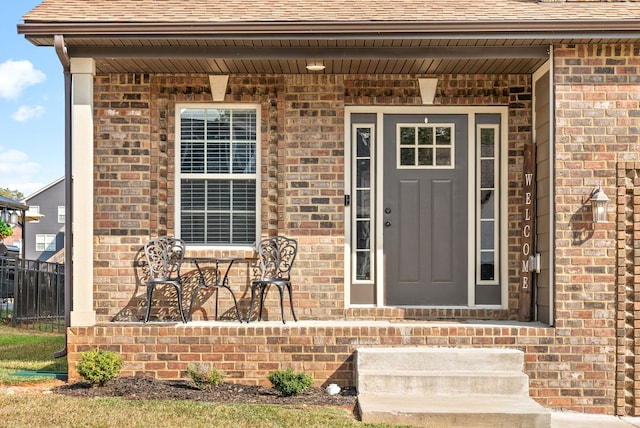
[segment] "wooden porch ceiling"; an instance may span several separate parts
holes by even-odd
[[[520,43],[513,41],[508,45],[476,40],[441,41],[435,40],[400,40],[383,42],[372,40],[350,41],[318,41],[302,43],[289,40],[236,40],[232,41],[156,40],[145,41],[126,39],[112,45],[98,44],[94,41],[65,39],[69,57],[90,57],[96,59],[96,69],[98,73],[138,72],[143,73],[268,74],[448,74],[453,73],[530,74],[549,59],[549,45],[541,43]],[[305,67],[309,64],[323,64],[326,68],[321,71],[310,71]]]
[[[409,58],[405,59],[329,59],[315,62],[310,56],[309,60],[299,59],[223,59],[211,58],[207,59],[171,58],[156,59],[140,58],[97,58],[96,63],[97,73],[117,73],[121,72],[154,73],[196,73],[219,74],[449,74],[453,73],[472,74],[480,73],[493,74],[530,74],[546,61],[540,58],[512,59],[440,59],[436,58],[420,59]],[[320,62],[327,67],[321,71],[310,71],[306,69],[306,64]]]
[[[283,49],[275,51],[271,49],[196,49],[164,50],[156,53],[152,50],[141,51],[131,56],[115,55],[90,49],[70,49],[71,55],[96,58],[96,70],[101,73],[131,72],[241,74],[298,74],[311,73],[342,74],[443,74],[456,73],[527,74],[533,72],[549,58],[547,47],[531,49],[471,49],[466,48],[414,49],[391,49],[370,51],[366,49],[313,49],[303,50]],[[323,64],[326,68],[321,71],[310,71],[305,67],[309,64]]]

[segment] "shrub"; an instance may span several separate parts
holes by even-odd
[[[225,375],[224,371],[219,370],[206,364],[190,363],[187,369],[187,374],[194,383],[197,388],[201,390],[205,390],[209,391],[223,383]]]
[[[300,393],[312,386],[313,382],[312,378],[304,372],[295,373],[290,367],[289,369],[282,371],[277,371],[268,375],[268,379],[271,383],[274,389],[278,390],[283,396],[292,396]]]
[[[0,240],[13,235],[13,230],[9,224],[0,219]]]
[[[123,358],[115,352],[106,350],[91,350],[81,353],[81,360],[78,364],[77,368],[79,375],[93,386],[104,386],[110,380],[117,376],[124,364]]]

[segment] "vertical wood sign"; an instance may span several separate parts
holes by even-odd
[[[521,240],[520,263],[519,299],[518,310],[518,321],[532,321],[532,285],[533,275],[531,262],[531,258],[534,254],[534,242],[535,232],[534,228],[535,206],[536,194],[535,196],[536,179],[535,175],[536,165],[535,153],[536,147],[532,142],[524,145],[523,184],[523,200],[522,219]]]

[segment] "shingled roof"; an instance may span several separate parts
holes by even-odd
[[[327,0],[323,1],[291,0],[255,0],[245,3],[231,1],[193,0],[186,2],[182,0],[45,0],[24,17],[24,22],[74,22],[79,23],[114,22],[161,22],[165,23],[192,22],[224,23],[235,22],[354,22],[358,21],[381,22],[389,21],[401,22],[467,21],[472,22],[485,21],[489,22],[512,21],[541,21],[550,20],[564,22],[583,20],[593,21],[626,20],[638,22],[640,15],[640,2],[635,1],[613,2],[541,2],[534,0],[370,0]]]
[[[323,61],[330,73],[366,72],[371,73],[449,73],[454,72],[529,73],[547,59],[549,45],[576,43],[617,43],[640,44],[640,1],[608,2],[509,0],[327,0],[319,2],[296,0],[254,0],[249,3],[217,0],[45,0],[25,15],[17,30],[35,45],[52,46],[57,37],[59,55],[95,58],[97,72],[301,73],[306,73],[305,64],[314,59]]]

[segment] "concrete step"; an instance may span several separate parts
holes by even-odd
[[[529,397],[528,378],[523,371],[524,353],[518,350],[491,348],[455,348],[398,347],[394,348],[358,348],[355,359],[356,383],[360,413],[363,422],[376,422],[431,427],[518,428],[549,428],[551,419],[550,412]]]
[[[518,350],[497,348],[449,348],[427,347],[389,347],[387,348],[358,348],[356,358],[357,369],[368,370],[446,370],[462,370],[466,368],[470,370],[493,371],[522,371],[524,360],[524,354]]]
[[[471,427],[478,428],[549,428],[551,421],[551,413],[530,398],[521,396],[513,397],[502,395],[422,395],[358,394],[358,401],[361,420],[366,423],[382,423],[437,428]]]
[[[508,372],[504,371],[456,370],[445,371],[441,370],[424,371],[416,370],[390,370],[386,371],[374,370],[358,370],[357,377],[357,389],[360,393],[383,394],[387,393],[428,395],[433,394],[479,394],[510,395],[528,397],[529,393],[528,377],[522,372],[512,371]]]

